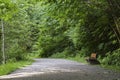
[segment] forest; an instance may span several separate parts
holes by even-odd
[[[77,56],[78,57],[86,57],[91,55],[91,53],[97,53],[99,59],[101,64],[108,65],[120,66],[120,0],[0,0],[0,43],[1,47],[0,54],[0,65],[11,62],[14,62],[23,60],[27,60],[30,56],[34,56],[37,55],[37,57],[42,58],[47,58],[51,57],[56,58],[66,58],[71,57],[73,58]]]

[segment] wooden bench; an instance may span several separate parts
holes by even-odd
[[[90,63],[91,64],[100,64],[100,63],[97,59],[97,54],[96,53],[92,53],[90,57],[86,58],[86,61]]]
[[[97,55],[96,53],[92,53],[90,57],[89,58],[89,59],[94,60],[98,59],[97,58],[96,54]]]

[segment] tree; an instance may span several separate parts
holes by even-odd
[[[2,34],[2,50],[3,56],[2,54],[3,58],[3,63],[4,65],[6,61],[5,54],[5,49],[4,45],[5,47],[4,42],[4,27],[3,20],[1,20],[2,32],[1,30]]]
[[[40,13],[44,13],[45,14],[41,15],[41,26],[44,27],[40,29],[41,33],[41,34],[45,34],[39,36],[42,38],[39,42],[40,44],[39,44],[43,50],[43,54],[46,53],[46,54],[48,53],[44,52],[44,45],[48,46],[49,45],[53,45],[54,40],[58,35],[63,33],[63,36],[59,37],[61,38],[65,36],[66,37],[68,42],[72,43],[73,44],[72,47],[75,47],[73,48],[82,52],[80,54],[84,53],[83,55],[89,56],[92,52],[96,52],[100,55],[104,55],[103,56],[109,51],[113,51],[118,48],[118,42],[117,40],[118,36],[114,36],[115,34],[113,30],[110,26],[109,23],[111,22],[109,18],[112,17],[105,11],[107,11],[109,7],[108,8],[107,2],[103,0],[99,1],[93,0],[88,1],[80,0],[82,1],[74,0],[75,1],[69,0],[58,0],[60,1],[54,0],[50,0],[48,1],[41,1],[42,3],[43,4],[39,7],[45,7],[43,11]],[[53,51],[60,46],[56,46],[52,48]],[[40,45],[42,43],[46,43],[45,42],[49,42],[49,44]],[[48,48],[46,51],[48,50],[48,52],[52,50],[49,47]],[[43,41],[44,40],[45,40],[49,37],[51,38],[44,42]],[[52,52],[53,54],[55,53],[53,52]],[[56,30],[59,29],[58,31]],[[43,37],[46,36],[48,37]],[[65,43],[68,44],[70,43]],[[56,33],[58,34],[55,34]],[[64,49],[63,50],[64,52]]]
[[[109,12],[108,12],[110,16],[111,14],[111,18],[112,20],[110,26],[111,26],[116,36],[119,43],[120,45],[120,18],[119,20],[120,16],[119,13],[120,15],[120,1],[116,0],[107,0],[109,7]]]
[[[4,31],[4,20],[8,20],[12,15],[15,11],[15,4],[11,3],[13,2],[9,0],[3,0],[5,1],[0,0],[0,14],[1,24],[2,30],[1,28],[2,32],[1,30],[2,34],[2,47],[3,59],[3,63],[4,65],[6,61],[5,56],[5,46],[4,43],[5,45],[4,41],[5,43],[4,39],[5,41],[4,36],[5,38]]]

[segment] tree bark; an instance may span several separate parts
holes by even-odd
[[[2,53],[3,61],[2,61],[4,65],[6,63],[5,52],[5,44],[4,37],[5,39],[4,30],[4,22],[5,21],[1,20],[2,32]]]

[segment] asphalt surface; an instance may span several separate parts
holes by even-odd
[[[73,61],[62,59],[35,59],[35,62],[33,64],[23,68],[19,69],[8,75],[0,76],[0,80],[120,80],[120,72],[117,72],[110,70],[105,69],[100,67],[101,66],[95,65],[91,65],[80,63]]]

